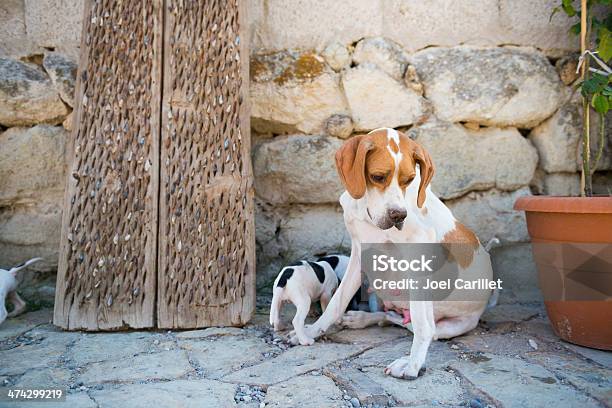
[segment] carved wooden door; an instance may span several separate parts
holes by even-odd
[[[86,4],[75,112],[75,128],[69,143],[68,176],[55,308],[54,323],[68,329],[103,330],[150,327],[181,328],[246,324],[254,309],[255,268],[252,178],[248,116],[248,57],[245,0],[234,1],[196,0],[90,0]]]

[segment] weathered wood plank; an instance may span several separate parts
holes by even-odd
[[[212,0],[200,1],[166,0],[164,51],[164,79],[162,111],[158,294],[158,326],[165,328],[188,328],[218,325],[242,325],[250,319],[255,305],[255,264],[253,198],[248,100],[248,64],[249,58],[245,0],[217,1]]]
[[[88,0],[86,4],[81,50],[80,70],[75,101],[75,127],[68,145],[68,174],[54,316],[54,323],[66,329],[105,330],[151,327],[155,324],[157,222],[159,183],[159,135],[162,46],[162,0]]]

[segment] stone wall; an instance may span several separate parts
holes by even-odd
[[[581,106],[571,87],[575,80],[577,41],[566,33],[572,23],[559,12],[548,21],[556,0],[484,0],[479,2],[442,0],[249,0],[251,43],[251,83],[253,150],[257,204],[256,218],[259,282],[263,286],[282,263],[298,258],[345,250],[350,246],[337,201],[342,191],[332,157],[345,138],[383,126],[395,127],[409,134],[429,150],[438,169],[431,188],[446,202],[460,220],[475,230],[483,242],[495,236],[510,246],[529,241],[523,215],[511,209],[517,196],[533,194],[576,195],[579,188]],[[64,174],[64,145],[70,120],[75,69],[81,26],[82,0],[4,0],[0,9],[0,265],[10,264],[32,255],[44,255],[48,261],[41,268],[52,271],[56,266]],[[611,188],[612,145],[608,131],[607,147],[596,181],[599,192]]]

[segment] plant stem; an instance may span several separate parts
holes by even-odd
[[[605,141],[605,113],[599,113],[599,143],[598,148],[591,171],[591,176],[596,170],[603,153]]]
[[[590,144],[589,121],[589,101],[587,97],[583,95],[583,138],[582,161],[581,188],[582,196],[590,197],[592,194],[592,181],[590,169]],[[581,31],[580,35],[581,43],[581,54],[584,60],[582,65],[581,78],[585,82],[588,78],[588,64],[589,60],[586,54],[590,22],[588,18],[587,0],[581,0]]]
[[[584,183],[583,188],[583,196],[590,197],[592,194],[592,181],[590,167],[590,114],[589,116],[590,108],[588,98],[583,97],[583,132],[582,167],[582,178]]]

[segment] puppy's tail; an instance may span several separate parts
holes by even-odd
[[[26,267],[34,263],[42,260],[43,258],[38,257],[29,260],[21,264],[16,266],[9,270],[9,273],[13,275],[14,276],[16,276],[17,272]]]
[[[492,308],[496,306],[499,298],[499,289],[497,288],[495,288],[489,300],[485,309],[487,310]]]
[[[280,309],[282,300],[281,299],[284,288],[275,286],[273,290],[273,296],[270,309],[270,325],[273,326],[275,331],[280,329]]]
[[[486,309],[490,309],[496,306],[499,296],[499,289],[497,288],[495,289],[494,289],[492,294],[487,304]],[[501,244],[500,240],[496,237],[494,237],[485,245],[485,249],[488,254],[492,249],[497,247],[501,245]]]
[[[493,237],[485,246],[485,248],[486,252],[490,252],[492,249],[497,247],[502,244],[501,243],[500,241],[497,237]]]

